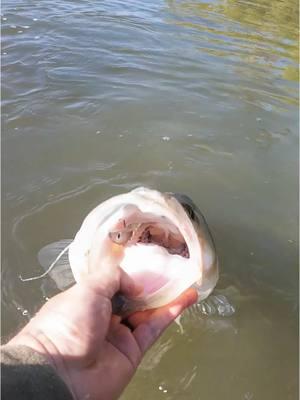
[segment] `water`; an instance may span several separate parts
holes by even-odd
[[[41,272],[36,257],[38,250],[48,243],[73,236],[87,213],[103,199],[142,184],[155,188],[189,194],[206,216],[216,241],[221,265],[221,275],[217,290],[234,305],[236,312],[230,317],[207,316],[190,312],[183,319],[184,334],[174,323],[148,354],[121,400],[161,399],[295,400],[298,393],[298,178],[298,105],[297,66],[298,2],[294,0],[219,1],[203,2],[167,1],[146,2],[138,1],[8,1],[2,7],[2,70],[2,133],[2,334],[5,339],[15,333],[56,290],[50,279],[22,284],[17,275],[30,276]]]

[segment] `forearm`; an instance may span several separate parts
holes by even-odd
[[[72,400],[72,396],[66,385],[49,362],[47,358],[27,346],[7,344],[1,347],[1,392],[3,400],[8,400],[12,399],[17,400],[55,400]]]

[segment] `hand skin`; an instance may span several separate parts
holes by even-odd
[[[111,298],[118,290],[128,296],[137,296],[142,289],[135,286],[131,278],[119,268],[109,272],[103,266],[97,273],[92,274],[66,291],[50,299],[22,330],[7,344],[14,345],[25,345],[45,356],[65,382],[76,400],[113,400],[118,398],[133,376],[145,353],[175,318],[187,307],[193,304],[197,299],[197,292],[193,289],[189,289],[172,303],[159,309],[137,312],[127,319],[132,329],[123,324],[120,317],[112,314]]]

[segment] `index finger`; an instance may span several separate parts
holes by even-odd
[[[144,354],[165,330],[182,312],[186,308],[190,306],[196,302],[198,297],[196,290],[191,288],[186,291],[169,305],[153,310],[135,313],[127,319],[134,329],[133,334],[137,342],[142,353]]]

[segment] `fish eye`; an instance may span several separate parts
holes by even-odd
[[[183,204],[185,210],[189,217],[193,220],[195,220],[195,213],[193,209],[190,205],[185,203],[184,206]]]
[[[109,232],[109,237],[114,243],[122,245],[126,244],[130,239],[132,235],[132,232],[130,231],[119,231],[115,232]]]

